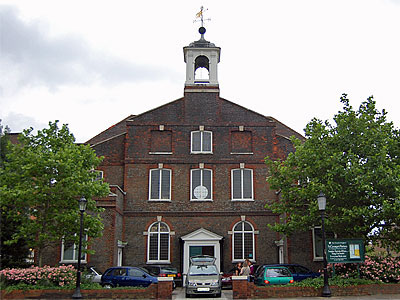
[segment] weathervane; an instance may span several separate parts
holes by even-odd
[[[206,19],[203,18],[203,13],[209,9],[204,9],[203,5],[202,7],[201,5],[200,11],[196,14],[196,20],[194,20],[193,23],[200,21],[201,23],[201,27],[205,26],[204,25],[204,21],[211,21],[211,19],[210,18]],[[197,20],[199,17],[200,19],[201,20]]]

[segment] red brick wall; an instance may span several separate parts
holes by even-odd
[[[276,128],[272,119],[252,111],[219,97],[219,93],[185,93],[185,97],[174,101],[126,121],[126,134],[99,143],[98,137],[95,152],[106,157],[99,169],[104,171],[106,182],[119,185],[126,193],[122,211],[113,211],[110,206],[104,214],[106,218],[104,237],[97,242],[95,262],[105,267],[109,263],[115,264],[117,238],[129,242],[124,249],[124,264],[144,264],[146,260],[146,247],[147,237],[142,234],[150,223],[156,221],[156,217],[160,215],[170,223],[175,234],[172,238],[172,263],[179,268],[181,253],[179,237],[203,227],[224,237],[223,244],[223,269],[232,267],[232,253],[231,236],[227,232],[232,230],[232,223],[243,215],[252,221],[259,233],[256,237],[256,255],[257,263],[278,263],[277,247],[274,243],[278,236],[268,229],[267,225],[275,222],[276,217],[264,208],[267,202],[276,199],[276,193],[270,190],[266,182],[267,170],[264,161],[265,156],[284,158],[291,149],[288,140],[275,136]],[[204,167],[213,170],[213,202],[190,202],[190,170],[199,167],[199,163],[204,163]],[[148,201],[149,187],[149,170],[158,167],[159,163],[172,170],[172,201],[166,202]],[[231,170],[240,167],[240,163],[245,163],[245,167],[253,169],[254,201],[240,202],[231,201]],[[199,130],[200,125],[213,133],[213,154],[190,154],[190,131]],[[164,130],[171,133],[171,144],[172,154],[152,154],[152,132],[159,130],[159,125],[164,125]],[[250,135],[252,154],[232,154],[232,133],[238,133],[239,127],[244,125],[243,148],[248,148]],[[240,148],[240,134],[235,141],[235,147]],[[112,253],[115,259],[109,258]],[[103,133],[105,137],[111,136]],[[121,226],[125,229],[120,231]]]
[[[252,282],[248,282],[244,280],[233,280],[233,299],[254,299],[277,298],[312,297],[320,297],[322,294],[322,288],[317,289],[310,287],[295,287],[287,285],[285,286],[257,286]],[[371,285],[363,285],[342,287],[330,286],[332,296],[354,296],[388,294],[400,294],[400,284],[373,284]],[[243,293],[247,290],[247,294]]]

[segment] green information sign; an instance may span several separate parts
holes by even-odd
[[[364,262],[365,259],[364,246],[363,240],[359,239],[326,239],[327,263],[355,263]]]

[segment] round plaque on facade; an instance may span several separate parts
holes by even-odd
[[[193,192],[196,199],[206,199],[206,198],[208,195],[208,189],[204,186],[197,186],[194,190],[194,192]]]

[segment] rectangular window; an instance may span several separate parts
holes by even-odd
[[[195,169],[191,170],[191,200],[212,200],[212,170],[208,169]]]
[[[234,251],[233,249],[234,255],[234,260],[239,260],[244,259],[243,256],[243,234],[241,233],[234,233]]]
[[[232,200],[253,200],[253,170],[251,169],[234,169],[231,174],[232,178]]]
[[[161,261],[165,261],[169,260],[169,233],[160,233],[160,259]]]
[[[171,200],[171,169],[151,169],[150,172],[150,177],[149,200]]]
[[[191,132],[191,153],[212,153],[212,132],[210,131],[195,131]]]
[[[254,242],[253,240],[254,236],[253,232],[244,233],[240,232],[241,233],[234,233],[234,247],[233,251],[234,255],[234,260],[241,260],[247,258],[253,258],[253,248]]]
[[[314,260],[317,261],[322,261],[323,259],[323,251],[322,232],[321,227],[315,227],[312,229],[313,247],[313,252]],[[330,232],[326,232],[326,239],[330,239],[334,238],[334,233]]]
[[[253,257],[253,233],[244,233],[244,241],[243,245],[244,255],[245,258]]]
[[[78,245],[71,241],[62,240],[61,255],[61,262],[77,262],[78,260],[78,251],[79,253]],[[83,253],[84,248],[82,246],[81,261],[86,262],[86,253]],[[85,236],[84,239],[87,239],[87,236]]]
[[[159,260],[158,257],[158,233],[150,233],[149,244],[149,260],[151,261],[155,261]]]
[[[103,171],[96,170],[95,173],[96,171],[96,179],[95,179],[96,181],[100,181],[104,178],[104,174]]]

